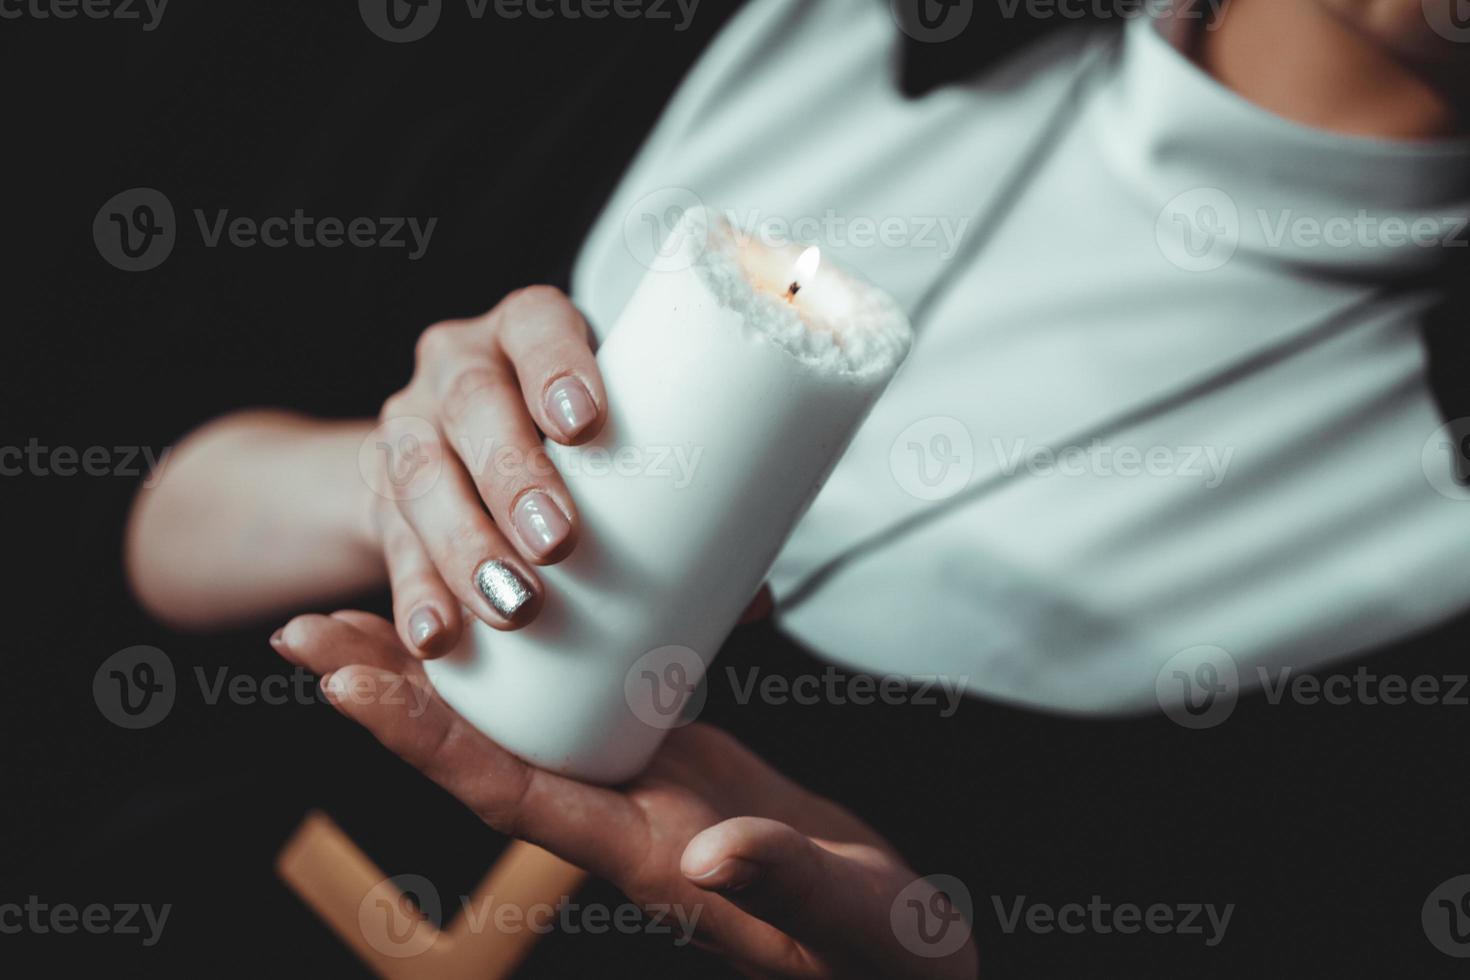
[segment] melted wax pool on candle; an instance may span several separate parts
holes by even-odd
[[[812,246],[766,244],[754,236],[738,234],[714,209],[703,208],[686,211],[676,241],[688,243],[688,259],[695,273],[721,305],[741,315],[743,333],[767,339],[819,371],[863,377],[891,371],[907,352],[911,337],[905,316],[889,296]],[[794,280],[800,284],[795,296],[786,297]],[[808,264],[814,267],[810,276],[804,275]]]

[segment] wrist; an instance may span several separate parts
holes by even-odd
[[[363,420],[346,425],[339,435],[345,441],[344,454],[351,453],[354,462],[346,488],[347,498],[342,513],[346,518],[346,525],[343,529],[350,547],[354,552],[380,560],[383,552],[380,514],[382,507],[394,505],[375,490],[366,473],[362,472],[361,459],[363,442],[373,436],[374,422]]]

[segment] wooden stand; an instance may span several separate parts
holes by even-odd
[[[313,810],[283,847],[276,864],[278,874],[377,975],[388,980],[501,980],[512,974],[542,934],[525,923],[530,910],[558,906],[579,889],[587,873],[534,845],[514,840],[477,889],[469,907],[490,911],[476,927],[464,915],[441,931],[425,919],[407,898],[326,814]],[[494,908],[516,909],[518,927],[499,927]]]

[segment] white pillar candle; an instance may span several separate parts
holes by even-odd
[[[740,241],[717,213],[703,208],[685,213],[657,267],[647,273],[596,355],[607,391],[609,423],[593,442],[580,447],[547,446],[578,507],[582,527],[575,550],[563,563],[540,570],[546,597],[538,619],[518,632],[497,631],[475,619],[458,651],[426,665],[434,686],[449,704],[496,742],[536,765],[585,780],[616,784],[640,773],[677,717],[674,696],[688,696],[762,582],[779,549],[907,352],[912,336],[904,314],[884,292],[827,264],[817,270],[818,251]]]

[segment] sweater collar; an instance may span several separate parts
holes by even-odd
[[[1090,131],[1121,181],[1160,214],[1160,235],[1168,224],[1197,237],[1217,233],[1240,252],[1329,274],[1411,274],[1432,269],[1452,256],[1466,254],[1465,220],[1470,212],[1470,140],[1410,141],[1369,138],[1325,131],[1289,121],[1245,100],[1192,62],[1163,33],[1164,24],[1141,17],[1128,25],[1120,48],[1121,62],[1103,85],[1089,111]]]

